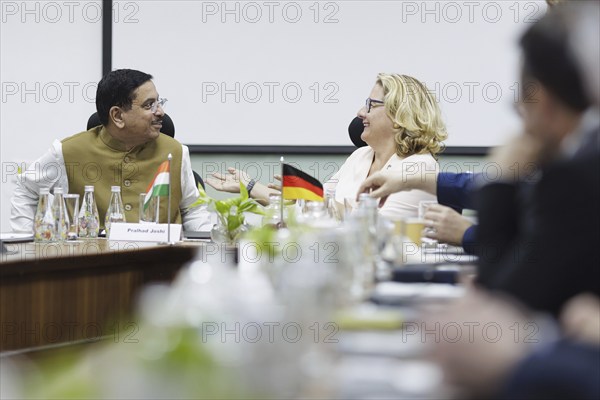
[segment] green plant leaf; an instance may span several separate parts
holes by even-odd
[[[202,185],[198,184],[199,195],[195,202],[190,205],[189,208],[197,207],[197,206],[205,204],[209,204],[215,201],[213,200],[215,199],[210,198],[207,194]]]
[[[265,214],[264,210],[262,206],[252,199],[250,199],[240,204],[239,209],[238,207],[239,212],[248,212],[253,213],[259,215],[263,215]]]
[[[217,200],[209,196],[201,185],[198,185],[199,194],[198,198],[189,208],[207,204],[209,210],[214,210],[217,214],[219,221],[222,225],[227,227],[228,232],[230,235],[243,224],[245,220],[244,213],[248,212],[260,215],[264,215],[263,208],[253,199],[249,197],[246,187],[240,182],[240,195],[222,200]]]
[[[240,180],[240,198],[242,202],[249,199],[249,195],[246,187]]]
[[[215,201],[214,204],[215,209],[217,213],[222,214],[228,213],[229,207],[222,201]]]
[[[244,221],[244,217],[243,214],[230,214],[227,219],[227,228],[230,234],[242,225]]]

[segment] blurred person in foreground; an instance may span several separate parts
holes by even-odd
[[[583,291],[600,295],[600,256],[596,248],[600,240],[600,121],[597,108],[589,108],[590,102],[569,43],[569,20],[572,15],[572,8],[565,5],[545,15],[524,34],[520,42],[523,55],[522,77],[523,99],[517,106],[523,119],[525,133],[494,152],[491,159],[500,166],[502,174],[497,181],[484,184],[478,192],[479,227],[478,231],[479,267],[478,283],[483,287],[508,293],[532,308],[556,314],[568,299]]]
[[[468,343],[462,338],[455,342],[441,341],[434,345],[432,355],[443,369],[447,382],[461,389],[464,395],[473,397],[549,399],[553,398],[600,399],[600,298],[597,291],[590,293],[584,285],[574,286],[569,282],[564,283],[572,292],[572,298],[557,284],[557,295],[567,298],[561,304],[559,313],[560,329],[556,338],[546,334],[553,329],[537,320],[531,310],[498,292],[484,291],[476,287],[470,288],[464,298],[444,308],[436,315],[429,315],[428,323],[465,322],[479,326],[491,321],[505,329],[498,341],[486,340],[481,334]],[[544,170],[538,185],[561,171],[562,184],[555,193],[543,192],[561,199],[573,195],[576,208],[585,206],[578,215],[589,220],[567,221],[566,229],[579,224],[580,232],[574,232],[575,239],[581,239],[586,232],[591,235],[582,243],[573,243],[573,239],[565,238],[565,247],[558,250],[548,247],[548,253],[554,255],[558,252],[573,252],[573,262],[563,264],[562,269],[568,274],[558,276],[569,280],[569,272],[581,279],[589,278],[591,288],[598,284],[598,260],[591,255],[598,243],[598,217],[597,212],[598,180],[598,133],[586,135],[582,130],[579,145],[565,154],[565,146],[552,150],[539,145],[537,153],[545,150],[552,161]],[[575,61],[586,73],[586,86],[595,103],[594,108],[598,111],[600,96],[600,59],[589,57],[589,53],[599,55],[599,36],[581,36],[582,31],[600,33],[600,2],[588,2],[561,11],[561,28],[571,43],[576,43],[578,57]],[[523,37],[523,48],[538,44],[537,35],[552,35],[547,21],[541,21]],[[545,226],[559,236],[564,215],[575,212],[567,205],[565,210],[555,209],[557,227]],[[541,272],[538,280],[528,282],[532,293],[539,292],[538,286],[546,287],[545,280],[556,282],[556,276],[546,276]],[[542,98],[537,106],[543,108],[548,100]],[[590,180],[583,182],[576,173],[582,174]],[[557,273],[551,264],[548,274]],[[539,205],[540,209],[550,212],[546,205]],[[555,52],[556,48],[549,46],[545,50]],[[555,242],[544,242],[547,246],[557,245]],[[581,246],[587,246],[592,251],[582,250]],[[574,183],[586,188],[573,187]],[[594,193],[596,197],[584,197]]]

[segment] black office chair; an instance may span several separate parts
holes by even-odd
[[[175,134],[175,129],[174,124],[171,118],[165,113],[163,116],[161,132],[162,133],[173,138],[174,138]],[[91,129],[102,124],[96,111],[89,117],[87,124],[87,130]],[[195,179],[196,185],[200,184],[205,189],[205,185],[199,174],[192,170]]]
[[[174,124],[171,118],[166,114],[164,114],[162,122],[162,126],[161,133],[165,134],[170,137],[174,138],[175,133],[175,129]],[[102,124],[96,111],[89,117],[87,124],[87,130],[91,129]]]
[[[361,139],[361,135],[364,129],[364,127],[362,119],[356,116],[351,122],[348,128],[349,136],[351,140],[356,147],[363,147],[368,144]]]

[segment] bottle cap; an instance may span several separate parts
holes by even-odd
[[[119,186],[111,186],[111,192],[121,192],[121,187]]]
[[[64,192],[62,187],[58,187],[54,188],[54,194],[63,194]]]
[[[94,186],[92,185],[86,185],[84,188],[84,189],[86,192],[91,191],[93,192],[94,190]]]
[[[47,188],[40,188],[40,190],[39,194],[41,195],[45,195],[49,194],[49,189]]]

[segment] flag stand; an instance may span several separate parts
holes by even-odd
[[[280,226],[278,227],[282,228],[286,226],[284,220],[284,202],[283,187],[284,167],[284,158],[282,155],[280,159],[281,172],[282,182],[281,186],[282,192],[281,190],[280,211]]]
[[[167,158],[168,164],[168,172],[169,170],[168,179],[168,193],[167,216],[167,242],[162,242],[158,244],[166,244],[170,246],[176,245],[171,239],[171,172],[170,174],[171,168],[172,155],[173,154],[169,153]]]
[[[168,178],[168,206],[167,213],[168,217],[167,226],[168,231],[167,234],[167,241],[170,246],[174,245],[175,244],[171,239],[171,232],[170,228],[171,222],[171,173],[169,173]],[[169,153],[167,158],[168,160],[169,168],[169,172],[171,171],[171,167],[172,155],[173,154]]]

